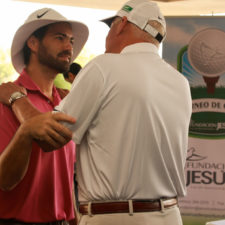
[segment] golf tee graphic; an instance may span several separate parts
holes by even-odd
[[[187,196],[179,198],[179,204],[181,211],[184,225],[204,225],[209,221],[220,220],[225,218],[225,21],[225,17],[221,16],[181,16],[179,17],[166,17],[167,27],[167,35],[162,47],[163,58],[181,73],[189,82],[192,98],[192,114],[189,126],[189,134],[185,169]]]
[[[193,37],[190,42],[188,46],[188,59],[192,67],[201,75],[202,75],[207,86],[207,92],[210,94],[214,94],[215,89],[215,85],[220,77],[225,71],[225,32],[221,30],[213,28],[209,28],[196,33]]]
[[[193,102],[192,103],[193,112],[190,127],[190,134],[194,136],[200,137],[225,138],[225,116],[221,113],[225,112],[225,103],[224,96],[225,88],[224,86],[216,87],[220,77],[225,75],[225,31],[215,28],[208,28],[199,31],[195,34],[193,36],[190,41],[178,54],[178,70],[186,76],[190,83]],[[198,82],[201,77],[202,81],[201,84]]]

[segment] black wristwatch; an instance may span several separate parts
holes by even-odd
[[[23,97],[25,97],[27,96],[23,93],[18,91],[13,93],[12,94],[9,99],[9,102],[11,106],[16,100],[17,100]]]

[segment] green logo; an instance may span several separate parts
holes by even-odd
[[[126,5],[121,9],[127,12],[129,12],[133,10],[133,8],[128,5]]]

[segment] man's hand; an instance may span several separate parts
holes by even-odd
[[[62,147],[72,139],[72,132],[67,128],[61,124],[60,125],[60,121],[67,122],[72,124],[76,123],[74,118],[63,113],[56,113],[48,112],[33,117],[27,120],[21,124],[21,129],[27,129],[24,131],[26,131],[30,134],[31,138],[35,140],[42,149],[47,152],[52,151],[58,149]]]
[[[21,123],[21,128],[26,130],[29,134],[33,140],[35,140],[42,149],[47,152],[52,151],[58,149],[62,147],[72,139],[72,132],[67,128],[58,122],[62,121],[70,123],[75,123],[75,119],[65,114],[61,113],[54,113],[50,112],[46,113],[42,113],[32,106],[28,98],[23,98],[18,100],[13,104],[12,108],[17,118]],[[0,102],[6,105],[10,105],[9,99],[13,92],[19,91],[27,95],[26,89],[11,82],[7,82],[9,83],[4,83],[0,85]],[[66,93],[63,94],[66,95]]]
[[[2,83],[0,86],[0,102],[2,102],[4,104],[9,106],[10,105],[9,100],[12,94],[13,93],[17,91],[21,92],[25,94],[27,94],[26,89],[23,87],[17,85],[11,82],[7,82],[9,83]]]

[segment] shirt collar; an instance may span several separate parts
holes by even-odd
[[[34,90],[39,91],[41,92],[40,88],[35,84],[28,74],[25,69],[24,69],[17,80],[16,83],[22,86],[28,90]]]
[[[136,43],[125,47],[121,52],[122,54],[126,53],[135,52],[149,52],[154,53],[159,55],[158,49],[154,44],[148,43]]]
[[[41,95],[45,96],[46,98],[48,97],[43,94],[41,90],[30,77],[26,71],[25,69],[24,69],[17,80],[16,81],[15,83],[22,86],[28,90],[33,91],[37,91],[41,93]],[[54,104],[58,105],[61,99],[57,90],[56,89],[56,88],[53,84],[53,104]]]

